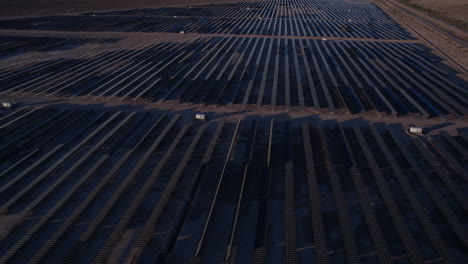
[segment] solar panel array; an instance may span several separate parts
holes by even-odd
[[[0,36],[0,98],[21,98],[18,109],[0,110],[0,263],[398,263],[468,263],[467,215],[468,167],[468,132],[463,126],[467,113],[468,88],[454,70],[373,3],[357,0],[267,0],[254,2],[118,11],[0,20],[0,29],[9,30],[11,36]],[[405,133],[408,123],[387,117],[433,118],[414,122],[434,124],[423,137]],[[153,33],[176,33],[183,41],[151,41],[166,35]],[[193,120],[195,108],[209,117],[207,122]],[[338,121],[311,113],[335,113]],[[363,121],[372,115],[379,116],[381,123]],[[57,37],[20,37],[35,34]],[[85,31],[88,37],[75,37]],[[40,105],[52,101],[53,107]]]
[[[101,52],[80,58],[60,59],[38,62],[0,71],[0,91],[12,94],[29,94],[78,98],[99,98],[103,100],[122,100],[151,103],[177,102],[210,105],[231,105],[297,109],[310,109],[325,112],[345,112],[355,114],[373,112],[398,116],[447,117],[462,117],[468,113],[466,99],[468,90],[449,79],[455,75],[453,71],[445,67],[423,45],[411,43],[389,43],[358,41],[327,41],[303,39],[225,37],[209,37],[181,43],[175,42],[150,45],[141,49]]]
[[[374,5],[368,2],[356,4],[345,1],[313,1],[283,0],[281,1],[262,1],[250,3],[241,3],[213,5],[212,6],[150,9],[141,9],[126,11],[117,11],[101,13],[89,13],[81,15],[54,16],[31,18],[23,18],[0,21],[0,29],[75,31],[156,32],[178,33],[182,30],[186,33],[259,35],[272,36],[313,36],[388,39],[413,39],[410,35],[400,26]]]
[[[403,133],[399,127],[363,123],[351,126],[333,121],[292,120],[279,117],[249,118],[237,121],[194,122],[185,117],[169,113],[124,112],[48,107],[11,110],[1,117],[0,212],[2,216],[0,263],[31,263],[81,263],[131,260],[142,263],[232,262],[243,263],[346,262],[463,262],[467,259],[466,212],[468,134],[462,131],[454,137],[444,132],[425,138],[413,138]]]

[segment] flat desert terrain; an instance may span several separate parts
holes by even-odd
[[[410,0],[409,3],[415,5],[428,9],[432,10],[446,17],[451,19],[455,19],[461,21],[466,25],[468,22],[468,2],[465,0],[448,0],[444,1],[436,0]]]

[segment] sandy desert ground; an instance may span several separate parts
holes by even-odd
[[[454,19],[462,22],[467,26],[468,20],[468,1],[464,0],[447,0],[443,1],[437,0],[410,0],[409,3],[418,6],[431,10],[441,15],[450,19]]]

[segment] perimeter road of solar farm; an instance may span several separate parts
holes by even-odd
[[[0,20],[0,99],[17,101],[10,109],[0,109],[0,263],[468,263],[468,130],[466,124],[468,90],[466,82],[457,77],[457,72],[374,4],[365,1],[325,0],[266,0],[262,1],[151,9],[144,9]],[[424,126],[422,135],[408,133],[408,125],[413,122]],[[150,36],[162,33],[176,40],[156,41]],[[206,120],[194,120],[198,113],[206,114]],[[131,38],[143,39],[147,39],[136,44]]]

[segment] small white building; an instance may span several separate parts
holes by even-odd
[[[422,130],[424,130],[420,127],[416,127],[412,126],[410,128],[410,132],[414,134],[422,134]]]
[[[11,109],[15,107],[15,103],[13,102],[4,102],[2,105],[3,108],[7,109]]]
[[[195,119],[203,121],[206,121],[206,117],[205,114],[196,114]]]

